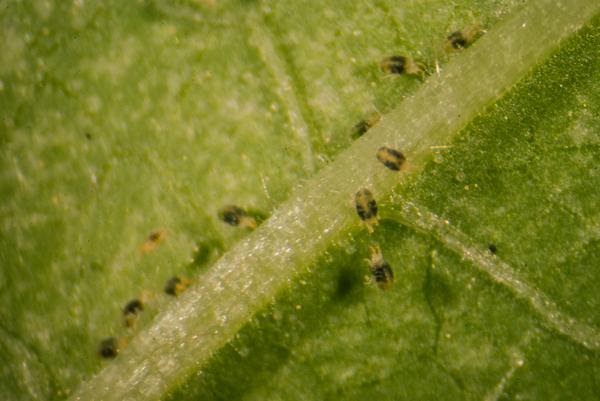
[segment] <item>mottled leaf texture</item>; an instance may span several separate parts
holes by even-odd
[[[37,0],[0,3],[0,399],[5,400],[536,400],[596,400],[600,398],[600,85],[600,3],[590,0],[334,1],[225,1],[207,0],[63,1]],[[367,225],[356,216],[355,193],[364,188],[372,192],[379,213]],[[377,285],[369,262],[378,251],[390,267],[385,285]],[[406,158],[397,169],[387,168],[376,155],[382,146],[400,152]],[[470,42],[456,48],[446,38],[458,30]],[[391,71],[381,62],[402,59],[404,71]],[[233,225],[223,222],[223,210],[240,211]]]

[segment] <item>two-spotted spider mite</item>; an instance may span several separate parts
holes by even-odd
[[[483,32],[483,30],[480,24],[474,24],[462,30],[458,30],[451,33],[446,37],[447,43],[447,48],[457,50],[469,47]]]
[[[109,337],[102,340],[101,341],[98,348],[98,353],[102,358],[109,359],[115,358],[118,354],[126,345],[126,340],[114,337]]]
[[[233,226],[237,226],[247,228],[252,230],[257,227],[257,223],[255,218],[251,216],[243,209],[237,206],[233,205],[228,205],[221,209],[218,213],[219,218],[224,222],[228,224]]]
[[[140,253],[145,254],[151,252],[166,238],[166,232],[163,230],[157,230],[150,233],[147,238],[144,242],[140,247]]]
[[[355,198],[355,203],[356,211],[359,217],[365,224],[370,234],[374,231],[373,226],[377,225],[378,221],[377,210],[378,212],[377,205],[372,193],[367,189],[361,189],[356,193]]]
[[[133,327],[136,323],[140,313],[144,310],[144,302],[140,299],[136,298],[129,301],[124,307],[122,312],[123,314],[123,320],[126,327]]]
[[[395,171],[399,171],[402,167],[406,159],[404,155],[399,151],[388,147],[380,147],[376,154],[377,159],[386,167],[391,170]]]
[[[374,113],[366,118],[358,122],[353,128],[353,137],[356,138],[360,137],[363,135],[380,121],[381,117],[380,113]]]
[[[188,288],[191,283],[189,279],[182,277],[177,276],[173,276],[165,283],[164,290],[166,294],[174,296],[178,296]]]
[[[369,248],[371,253],[370,259],[366,259],[369,264],[371,273],[374,280],[377,285],[380,289],[385,290],[389,289],[392,285],[394,280],[394,275],[390,265],[384,259],[380,249],[378,246],[373,246]]]
[[[379,65],[382,71],[388,74],[394,74],[398,75],[402,74],[409,75],[422,75],[424,71],[423,65],[410,57],[399,55],[395,55],[386,58],[381,61]]]

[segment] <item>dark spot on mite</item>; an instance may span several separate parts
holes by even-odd
[[[362,189],[356,193],[355,199],[356,209],[357,213],[361,220],[366,221],[375,218],[377,215],[377,205],[375,200],[371,192],[366,189]]]
[[[155,250],[160,243],[166,238],[166,231],[162,230],[156,230],[151,232],[148,236],[144,242],[140,247],[140,251],[145,254],[149,253]]]
[[[419,75],[423,74],[423,65],[412,58],[399,55],[395,55],[386,58],[381,61],[380,66],[381,70],[385,73],[390,74],[396,74]]]
[[[353,127],[353,137],[356,138],[360,137],[365,134],[368,130],[378,123],[381,118],[380,113],[374,113],[367,118],[360,121]]]
[[[381,147],[377,152],[376,156],[378,160],[391,170],[398,171],[400,170],[406,159],[404,155],[401,152],[391,148],[385,147]]]
[[[142,311],[144,309],[142,301],[138,299],[133,299],[128,302],[123,309],[123,313],[126,314],[137,314]]]
[[[367,132],[370,127],[370,126],[366,120],[362,120],[356,124],[353,129],[354,134],[352,135],[355,137],[359,137],[363,135]]]
[[[93,139],[92,138],[92,136],[89,132],[85,132],[84,134],[86,139],[89,140]]]
[[[492,254],[496,254],[497,250],[497,246],[493,243],[488,245],[488,249]]]
[[[162,233],[158,231],[154,231],[156,232],[152,232],[148,237],[148,241],[155,242],[159,241],[161,239]]]
[[[460,30],[450,33],[447,37],[447,46],[455,50],[463,49],[468,47],[484,32],[481,25],[477,23]]]
[[[136,323],[139,313],[143,311],[144,307],[143,302],[139,299],[133,299],[128,302],[123,309],[123,317],[124,323],[126,327],[134,327]]]
[[[376,282],[380,285],[386,284],[393,281],[393,272],[390,266],[387,262],[383,261],[380,265],[372,266],[371,270]]]
[[[174,276],[167,281],[164,288],[165,293],[171,295],[175,296],[178,295],[177,288],[177,286],[181,284],[181,280],[178,276]]]
[[[454,49],[458,49],[465,48],[469,44],[467,38],[465,38],[465,37],[461,31],[455,31],[448,35],[447,39],[451,45]]]
[[[176,276],[171,277],[166,283],[164,287],[164,292],[169,295],[175,296],[179,296],[182,292],[186,290],[190,283],[188,279]]]
[[[242,209],[236,206],[227,206],[220,211],[219,216],[224,222],[233,226],[237,226],[240,222],[240,218],[246,215],[246,212]]]
[[[111,358],[115,358],[119,352],[119,341],[114,337],[109,337],[101,341],[98,349],[98,353],[101,357],[109,359]]]
[[[404,74],[407,62],[407,58],[403,56],[391,56],[384,59],[381,63],[381,67],[384,72],[394,74]]]
[[[224,222],[232,226],[239,226],[252,229],[256,228],[257,224],[255,218],[251,216],[243,209],[237,206],[233,205],[228,205],[221,209],[218,213],[219,218]]]
[[[384,290],[388,289],[393,284],[394,278],[393,272],[391,267],[388,262],[384,260],[383,256],[379,247],[375,246],[371,248],[371,257],[369,260],[369,262],[371,273],[376,283],[380,289]]]

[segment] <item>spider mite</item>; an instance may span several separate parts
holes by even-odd
[[[377,159],[386,167],[391,170],[398,171],[400,170],[406,159],[404,155],[400,151],[387,147],[380,147],[376,154]]]
[[[373,226],[378,223],[377,210],[377,205],[375,200],[371,192],[367,189],[361,189],[356,193],[355,198],[355,205],[357,213],[360,218],[365,224],[370,234],[373,232]]]
[[[382,71],[388,74],[394,74],[399,75],[403,74],[410,75],[422,75],[424,71],[423,65],[410,57],[399,55],[395,55],[386,58],[381,61],[379,65]]]
[[[126,340],[121,338],[109,337],[102,340],[101,341],[98,348],[98,354],[103,358],[107,359],[111,359],[115,358],[118,354],[126,345]]]
[[[447,48],[457,50],[469,47],[483,32],[483,30],[480,24],[474,24],[462,30],[455,31],[449,34],[446,39],[447,41]]]
[[[164,290],[166,294],[174,296],[178,296],[188,288],[191,283],[189,279],[182,277],[177,276],[173,276],[165,283]]]
[[[380,113],[373,113],[366,118],[358,122],[353,128],[353,137],[356,138],[360,137],[366,133],[366,132],[380,121],[381,117]]]
[[[385,290],[389,289],[392,285],[394,280],[394,276],[391,267],[384,259],[380,249],[378,246],[372,246],[370,249],[371,254],[370,259],[367,260],[369,264],[371,273],[377,285],[380,289]]]
[[[157,230],[150,233],[144,242],[140,247],[140,251],[144,254],[151,252],[166,238],[166,232],[163,230]]]
[[[221,209],[218,213],[220,219],[224,222],[230,225],[242,227],[254,230],[257,226],[256,219],[248,214],[245,210],[237,206],[233,205],[228,205]]]

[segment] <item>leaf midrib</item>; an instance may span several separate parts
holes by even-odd
[[[298,190],[265,224],[221,258],[198,284],[156,317],[151,327],[140,333],[117,360],[81,387],[71,399],[157,399],[229,341],[256,311],[272,300],[282,288],[299,273],[306,270],[319,254],[344,233],[358,227],[352,207],[352,193],[364,186],[370,187],[378,198],[386,198],[392,190],[420,172],[432,155],[431,146],[448,144],[459,131],[480,112],[505,92],[597,12],[599,6],[584,0],[576,0],[566,8],[549,0],[541,0],[530,4],[499,26],[493,29],[470,50],[450,62],[440,76],[431,77],[417,93],[384,118],[378,125]],[[373,154],[382,143],[401,148],[409,157],[411,167],[400,176],[385,170],[374,159]]]

